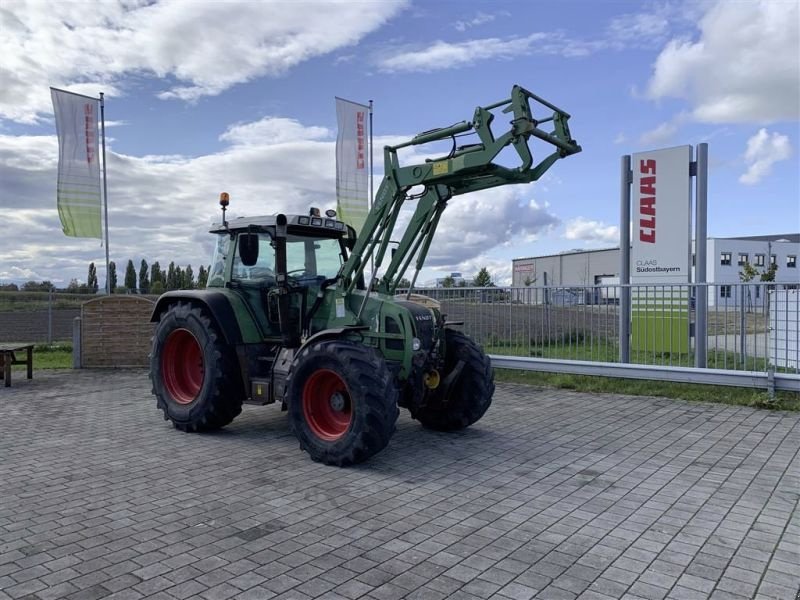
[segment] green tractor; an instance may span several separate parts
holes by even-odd
[[[157,323],[150,360],[150,374],[158,406],[177,429],[190,432],[213,430],[227,425],[240,413],[243,403],[268,404],[278,402],[288,411],[291,429],[314,461],[341,466],[362,462],[388,446],[401,406],[425,427],[441,431],[460,430],[478,421],[490,406],[494,389],[492,364],[478,345],[448,322],[436,303],[410,294],[396,295],[400,281],[414,260],[412,287],[424,263],[442,213],[453,196],[493,187],[537,180],[558,159],[581,151],[568,130],[569,114],[516,85],[509,99],[475,110],[473,120],[419,134],[406,143],[384,148],[385,174],[360,235],[330,211],[225,220],[228,194],[221,194],[222,223],[212,229],[216,244],[206,290],[167,292],[158,299],[151,318]],[[444,140],[454,142],[447,156],[401,167],[397,155],[400,148]],[[402,206],[412,200],[417,206],[380,276],[375,275],[383,264]],[[513,113],[509,130],[497,138],[492,133],[493,108]],[[536,165],[528,144],[532,136],[556,148]],[[521,163],[511,168],[493,162],[505,147],[512,146]],[[478,142],[458,147],[456,138],[471,132],[478,135]],[[537,120],[530,111],[531,100],[551,111]],[[551,121],[553,131],[543,131],[540,126]],[[372,275],[364,282],[368,266]]]

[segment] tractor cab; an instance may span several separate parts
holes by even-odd
[[[207,288],[226,288],[240,295],[260,328],[264,340],[280,341],[287,346],[297,346],[302,335],[308,334],[312,318],[319,308],[317,300],[328,286],[334,283],[339,272],[355,242],[356,236],[354,229],[336,218],[336,213],[330,209],[323,218],[315,207],[306,215],[277,215],[226,220],[211,229],[217,237],[207,284]],[[227,194],[223,194],[221,201],[224,210],[227,206]]]

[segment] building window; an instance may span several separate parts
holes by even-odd
[[[749,262],[749,255],[746,253],[739,253],[738,258],[738,266],[743,266]]]
[[[723,285],[721,286],[720,287],[720,298],[730,298],[731,296],[731,286],[729,285]]]
[[[754,265],[757,267],[763,267],[765,263],[765,255],[763,254],[755,254],[754,257]]]
[[[720,265],[724,266],[728,266],[731,265],[731,253],[729,252],[721,252],[720,257]]]
[[[755,295],[756,299],[759,299],[760,297],[761,287],[760,285],[756,285],[755,288]]]
[[[789,268],[796,268],[796,262],[797,258],[796,255],[787,255],[786,260],[786,267]]]
[[[771,254],[770,257],[770,265],[776,265],[777,261],[777,258],[775,254]]]
[[[693,252],[692,256],[691,261],[692,259],[691,265],[692,263],[692,267],[696,266],[696,256]]]

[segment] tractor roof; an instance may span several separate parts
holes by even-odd
[[[347,234],[348,227],[345,223],[334,218],[303,215],[286,215],[287,224],[289,228],[298,226],[307,229],[305,233],[310,234],[317,230],[321,234],[328,236],[333,233]],[[251,217],[241,217],[227,221],[227,227],[218,223],[212,224],[211,233],[223,233],[227,231],[238,231],[245,230],[251,227],[258,228],[264,228],[275,227],[277,215],[267,215]]]

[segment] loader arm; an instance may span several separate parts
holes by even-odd
[[[484,107],[477,107],[471,122],[461,122],[449,127],[424,132],[401,144],[384,148],[385,174],[376,194],[372,208],[348,260],[342,266],[339,275],[338,293],[344,296],[352,292],[373,256],[375,273],[381,266],[402,207],[407,200],[417,200],[417,206],[401,239],[380,279],[373,278],[372,286],[380,293],[392,294],[416,255],[414,282],[423,265],[438,225],[441,214],[453,196],[505,185],[527,183],[537,180],[559,159],[581,151],[580,147],[571,137],[568,126],[569,114],[516,84],[512,89],[510,98]],[[419,164],[400,166],[397,153],[401,148],[433,142],[453,138],[453,149],[448,155]],[[509,131],[496,138],[492,132],[491,125],[495,115],[490,111],[502,107],[504,113],[513,113]],[[555,146],[554,151],[536,164],[528,144],[531,136]],[[519,166],[511,168],[493,162],[500,152],[511,144],[520,158]],[[473,132],[479,137],[479,143],[461,147],[455,145],[456,135]],[[553,112],[542,118],[535,118],[530,107],[531,100]],[[540,126],[551,121],[553,131],[544,131]],[[424,191],[411,197],[409,191],[420,186]]]

